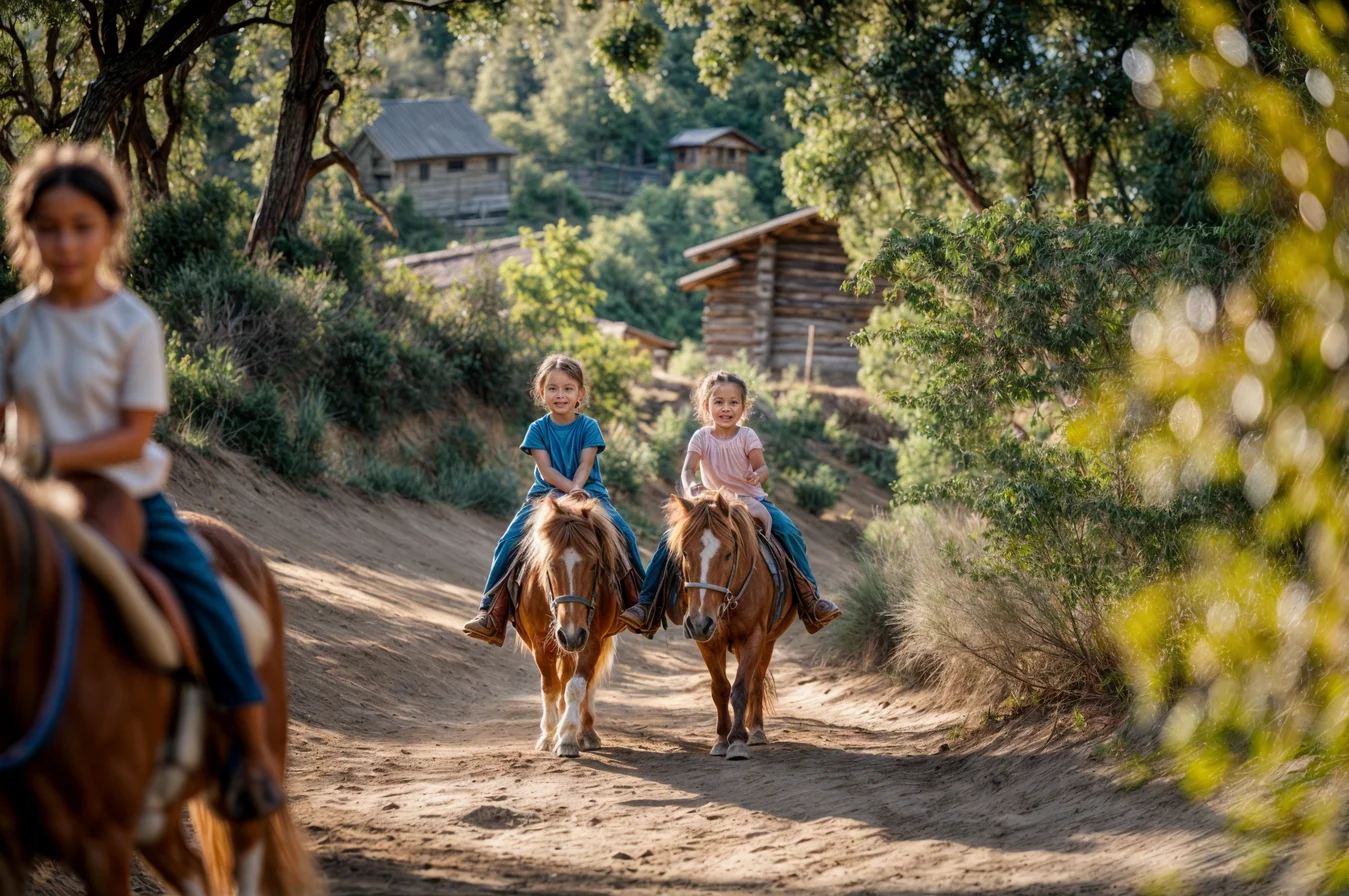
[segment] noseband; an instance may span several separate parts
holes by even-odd
[[[574,603],[583,605],[587,609],[586,628],[590,628],[592,623],[598,586],[600,577],[597,569],[592,584],[592,588],[589,598],[571,594],[555,595],[552,587],[551,576],[546,570],[543,575],[546,594],[549,600],[551,610],[555,616],[558,604]]]
[[[740,559],[740,542],[734,523],[732,523],[732,539],[733,543],[732,568],[726,586],[703,582],[684,582],[683,589],[703,589],[723,594],[731,599],[721,601],[718,610],[718,618],[725,618],[728,613],[735,609],[753,577],[756,565],[756,557],[752,555],[749,570],[739,588],[732,592]]]

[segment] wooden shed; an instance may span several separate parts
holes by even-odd
[[[658,369],[665,369],[672,352],[678,349],[678,343],[623,321],[618,321],[596,318],[595,323],[601,335],[622,341],[632,340],[637,342],[641,350],[645,351],[652,355],[653,362]]]
[[[684,256],[694,262],[713,262],[708,266],[677,281],[682,291],[706,289],[702,326],[704,347],[710,359],[728,359],[744,348],[753,362],[766,369],[805,368],[810,327],[814,327],[812,379],[835,384],[854,384],[859,367],[857,352],[848,337],[865,325],[872,310],[883,298],[880,290],[865,298],[841,290],[849,261],[841,242],[836,223],[824,220],[816,208],[806,208],[686,250]]]
[[[735,127],[718,127],[686,130],[678,134],[667,143],[666,148],[674,154],[674,171],[710,169],[735,171],[744,174],[748,174],[748,161],[750,155],[764,152],[764,147]]]
[[[518,151],[493,138],[486,122],[461,98],[438,99],[381,101],[381,115],[364,129],[349,151],[364,181],[373,192],[386,192],[400,185],[406,187],[421,214],[466,223],[486,223],[504,218],[509,210],[511,159]]]

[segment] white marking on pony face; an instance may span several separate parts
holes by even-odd
[[[259,842],[245,852],[239,859],[236,866],[236,874],[237,896],[260,896],[260,887],[264,854],[264,844]]]
[[[702,551],[700,556],[701,570],[699,581],[708,583],[710,574],[711,562],[722,547],[721,541],[710,528],[705,529],[701,537]],[[703,607],[709,595],[708,589],[699,589],[700,592],[696,608],[701,615],[714,615]]]
[[[567,548],[562,555],[562,559],[566,569],[567,575],[566,589],[565,593],[570,594],[575,594],[579,592],[575,578],[575,567],[581,561],[581,557],[578,551],[574,548]]]

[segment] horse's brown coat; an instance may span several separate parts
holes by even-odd
[[[228,741],[218,718],[213,717],[206,761],[185,787],[179,802],[166,808],[163,835],[154,843],[135,845],[135,832],[172,715],[174,682],[134,659],[115,615],[95,591],[80,583],[82,620],[69,694],[63,714],[48,743],[27,767],[0,780],[0,895],[19,892],[35,856],[46,856],[70,865],[94,896],[129,896],[131,855],[135,848],[170,885],[182,892],[185,881],[214,881],[212,892],[224,892],[233,875],[226,840],[238,851],[264,843],[263,893],[304,894],[321,891],[321,883],[300,834],[284,809],[264,822],[226,827],[195,810],[208,867],[187,844],[179,820],[184,803],[217,780]],[[11,492],[0,504],[0,585],[11,596],[27,562],[35,565],[38,585],[32,629],[12,680],[0,682],[0,744],[13,743],[31,725],[53,666],[62,571],[54,529],[37,511],[26,512],[15,502],[27,500]],[[270,655],[257,671],[268,695],[269,737],[283,767],[286,750],[287,714],[282,608],[274,581],[261,555],[235,531],[206,517],[189,516],[189,520],[215,548],[221,569],[247,590],[267,611],[275,634]],[[114,492],[100,496],[100,507],[125,547],[138,547],[144,537],[135,533],[138,509],[130,497]],[[33,557],[21,557],[1,546],[14,544],[26,518],[32,521],[36,546]],[[15,600],[0,601],[0,650],[7,650],[16,617]]]
[[[759,559],[754,523],[746,507],[735,497],[712,490],[691,501],[674,495],[666,505],[671,561],[680,563],[685,583],[701,581],[726,587],[733,593],[726,596],[710,589],[688,588],[676,599],[672,617],[685,623],[715,621],[715,629],[708,638],[697,642],[711,678],[711,691],[717,714],[718,741],[712,753],[747,759],[749,744],[764,743],[763,716],[771,685],[767,673],[776,640],[787,631],[797,614],[790,601],[780,619],[770,628],[774,597],[774,583],[768,567]],[[703,570],[704,535],[710,533],[721,545]],[[733,652],[739,663],[733,687],[726,675],[726,653]],[[722,609],[728,601],[735,605]]]

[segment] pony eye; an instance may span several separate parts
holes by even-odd
[[[723,554],[723,560],[727,560],[731,559],[732,554],[728,551]]]

